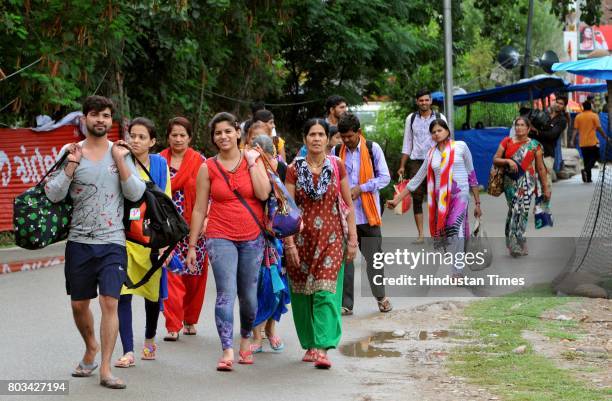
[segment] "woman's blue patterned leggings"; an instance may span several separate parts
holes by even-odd
[[[240,309],[240,331],[242,338],[249,338],[257,310],[257,288],[259,272],[263,257],[264,239],[261,234],[256,240],[239,242],[220,238],[207,238],[206,245],[216,284],[217,293],[215,307],[215,321],[218,333],[221,341],[222,349],[233,348],[233,314],[236,295],[238,296]]]

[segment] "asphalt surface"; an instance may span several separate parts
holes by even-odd
[[[220,354],[220,345],[214,325],[214,278],[210,273],[197,336],[182,336],[176,344],[160,341],[165,333],[164,318],[160,317],[158,329],[158,359],[154,361],[136,361],[136,367],[128,369],[114,369],[113,373],[127,381],[128,389],[114,392],[98,385],[99,376],[77,379],[70,377],[70,373],[82,355],[84,346],[73,322],[68,298],[65,294],[63,265],[34,271],[0,275],[0,379],[27,379],[70,380],[70,396],[0,396],[0,400],[56,400],[60,399],[83,400],[122,399],[133,401],[144,400],[317,400],[358,400],[363,390],[359,375],[347,368],[356,361],[331,350],[332,370],[322,371],[300,361],[302,355],[290,312],[279,322],[278,333],[286,344],[285,352],[256,354],[255,366],[236,365],[233,373],[219,373],[214,370]],[[579,177],[553,184],[553,199],[554,229],[534,231],[531,215],[527,236],[571,237],[580,234],[588,209],[594,186],[579,182]],[[376,304],[369,295],[360,296],[359,274],[356,274],[355,316],[346,319],[366,318],[363,324],[343,333],[343,344],[368,333],[367,317],[379,315]],[[490,235],[503,236],[504,219],[507,211],[504,199],[482,195],[483,220]],[[411,211],[401,217],[387,211],[384,216],[383,235],[397,237],[414,237],[416,232]],[[133,303],[135,345],[138,358],[144,334],[144,302],[136,296]],[[395,308],[407,308],[437,300],[430,297],[412,298],[392,298]],[[401,399],[418,400],[418,388],[402,395]],[[99,324],[99,307],[95,299],[92,308],[97,328]],[[5,250],[0,253],[0,263],[11,253],[28,251]],[[115,348],[114,359],[122,355],[119,339]],[[521,260],[524,265],[530,265],[530,257]],[[472,296],[466,292],[459,291],[456,296]]]

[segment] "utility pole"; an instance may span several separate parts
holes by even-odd
[[[534,8],[534,0],[529,0],[529,7],[527,24],[526,37],[526,43],[524,55],[524,62],[521,74],[521,78],[528,78],[528,68],[531,60],[531,41],[533,20]]]
[[[444,14],[444,40],[445,62],[445,94],[444,98],[445,104],[445,114],[452,138],[454,139],[454,120],[453,115],[454,111],[453,94],[453,65],[452,42],[452,23],[451,0],[444,0],[443,6]]]

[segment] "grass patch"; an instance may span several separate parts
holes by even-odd
[[[544,331],[544,335],[552,339],[560,339],[558,340],[566,339],[574,341],[578,339],[578,335],[577,334],[561,330],[556,330],[552,329],[554,330],[548,330]]]
[[[7,247],[11,247],[15,246],[14,237],[14,235],[12,231],[2,231],[4,232],[0,232],[0,248]]]
[[[529,342],[523,339],[520,333],[524,330],[537,331],[553,337],[569,338],[567,330],[577,326],[575,321],[544,321],[539,318],[543,312],[563,305],[576,298],[554,296],[549,287],[538,287],[507,296],[472,303],[465,310],[465,315],[471,319],[465,322],[463,329],[472,331],[481,342],[481,346],[458,347],[451,355],[450,369],[452,374],[466,377],[476,384],[489,387],[491,391],[496,393],[510,401],[556,401],[560,400],[569,401],[600,400],[609,399],[612,391],[593,389],[571,377],[568,372],[556,367],[552,361],[540,355],[535,354]],[[527,353],[520,355],[514,354],[512,350],[521,345],[527,345]]]

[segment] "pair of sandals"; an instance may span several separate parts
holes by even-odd
[[[114,367],[121,368],[127,368],[135,366],[135,359],[133,353],[126,353],[115,362]],[[145,343],[142,350],[141,359],[144,360],[156,360],[156,355],[157,347],[155,343],[147,344]]]
[[[318,352],[312,349],[307,350],[301,361],[310,363],[314,362],[314,366],[319,369],[330,369],[332,365],[331,362],[326,354]]]
[[[72,377],[82,378],[87,377],[91,377],[93,373],[98,367],[98,365],[95,361],[90,364],[86,364],[82,359],[78,365],[72,373]],[[107,388],[112,389],[124,389],[128,386],[120,379],[116,377],[111,375],[111,376],[100,379],[100,385]]]
[[[239,351],[239,358],[238,363],[241,364],[250,365],[254,364],[253,352],[250,350],[246,351]],[[229,372],[233,370],[233,362],[235,362],[231,359],[227,360],[220,358],[217,364],[216,371]]]

